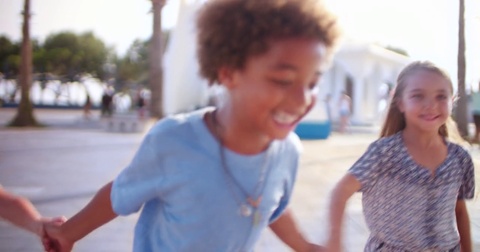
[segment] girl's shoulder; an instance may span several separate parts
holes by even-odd
[[[402,141],[401,132],[399,132],[389,136],[381,137],[370,144],[373,146],[378,147],[390,147],[401,146],[398,144],[402,143]]]
[[[471,159],[471,156],[469,151],[466,146],[456,143],[448,141],[446,141],[448,149],[448,151],[451,156],[456,157],[463,159]]]

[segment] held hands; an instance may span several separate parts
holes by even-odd
[[[310,246],[308,252],[325,252],[325,248],[319,245],[315,244],[310,244]]]
[[[342,248],[340,241],[337,241],[329,240],[326,245],[324,252],[340,252],[342,251],[341,247]]]
[[[57,223],[50,222],[44,224],[44,232],[42,237],[42,241],[44,248],[46,252],[70,252],[73,248],[74,242],[69,241],[64,235],[62,230],[62,226]]]

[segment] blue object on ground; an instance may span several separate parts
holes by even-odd
[[[298,124],[295,130],[295,133],[302,139],[327,139],[329,136],[331,132],[331,122],[329,121],[315,122],[305,122],[303,121]]]

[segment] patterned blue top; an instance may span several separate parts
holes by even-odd
[[[260,167],[267,164],[269,171],[266,175],[262,195],[262,200],[257,210],[260,214],[254,222],[254,214],[245,217],[240,214],[240,202],[247,202],[240,188],[229,183],[221,163],[220,144],[208,129],[203,119],[205,113],[213,109],[207,108],[185,114],[181,114],[162,119],[148,133],[130,165],[122,171],[114,181],[111,193],[112,206],[116,214],[127,215],[142,210],[135,229],[133,252],[151,252],[160,251],[164,252],[201,251],[215,252],[234,251],[251,251],[263,230],[283,213],[290,199],[296,175],[301,149],[301,141],[293,132],[283,140],[274,140],[266,151],[253,155],[244,155],[225,149],[225,160],[232,175],[249,194],[253,194],[261,173]]]
[[[408,152],[403,140],[402,131],[394,135],[380,139],[372,143],[362,157],[348,171],[361,182],[362,199],[365,218],[371,233],[371,241],[382,241],[391,248],[398,248],[387,251],[420,251],[428,249],[435,249],[435,251],[451,251],[459,244],[459,237],[456,226],[455,208],[457,200],[474,198],[474,169],[472,160],[468,152],[456,144],[446,141],[448,152],[446,159],[437,169],[433,177],[431,172],[414,161]]]

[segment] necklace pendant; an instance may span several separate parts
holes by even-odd
[[[256,226],[260,223],[261,219],[261,215],[258,209],[257,209],[254,214],[253,221],[253,225]]]
[[[242,204],[240,207],[240,214],[245,217],[249,217],[252,213],[252,211],[251,207],[245,204]]]

